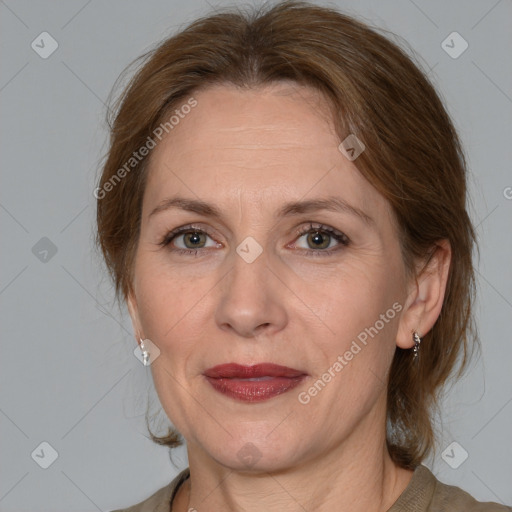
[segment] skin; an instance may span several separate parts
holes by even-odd
[[[324,99],[312,89],[285,82],[243,91],[229,85],[217,85],[194,93],[198,105],[152,150],[132,286],[127,302],[137,338],[146,338],[159,347],[160,356],[150,365],[156,389],[165,412],[187,441],[191,478],[180,488],[172,510],[219,511],[291,511],[314,510],[386,511],[409,484],[413,473],[392,463],[385,446],[386,381],[396,346],[411,348],[413,330],[423,336],[435,323],[442,305],[450,259],[450,245],[441,241],[425,272],[417,278],[408,278],[400,250],[397,231],[389,203],[362,176],[355,165],[338,150],[339,143]],[[207,368],[229,362],[249,365],[268,361],[304,371],[309,376],[293,390],[263,402],[244,403],[216,392],[202,374]],[[346,352],[357,335],[374,324],[396,301],[402,308],[307,405],[298,400],[299,393],[307,390]],[[363,211],[372,221],[366,222],[352,213],[321,210],[285,217],[275,216],[284,203],[334,196]],[[176,195],[212,203],[221,211],[221,219],[173,208],[150,214],[163,200]],[[159,245],[172,229],[190,224],[209,233],[200,240],[198,254],[179,254],[172,249],[193,247],[195,238],[180,234],[166,247]],[[340,231],[349,238],[347,246],[324,234],[321,250],[298,228],[308,229],[310,222]],[[250,264],[235,249],[248,235],[256,239],[263,252]],[[252,443],[256,461],[249,467],[237,454],[248,443]]]

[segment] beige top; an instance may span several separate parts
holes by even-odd
[[[388,512],[512,512],[512,507],[501,505],[491,502],[478,502],[462,489],[441,483],[426,466],[419,465],[415,470],[409,484]],[[188,467],[179,474],[166,486],[162,488],[145,500],[128,508],[116,510],[111,512],[171,512],[172,501],[181,483],[189,477]]]

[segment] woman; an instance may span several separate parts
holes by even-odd
[[[257,14],[219,13],[197,21],[152,51],[121,97],[112,124],[111,145],[98,188],[98,241],[120,297],[126,301],[144,362],[150,366],[161,405],[176,429],[155,441],[173,448],[186,439],[190,467],[146,500],[125,511],[335,510],[366,511],[508,510],[503,505],[478,503],[463,490],[440,483],[422,463],[434,446],[431,412],[441,387],[455,367],[458,356],[469,354],[472,329],[474,231],[466,210],[466,173],[463,153],[453,125],[432,86],[401,49],[367,26],[334,10],[289,1]]]

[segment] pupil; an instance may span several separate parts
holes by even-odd
[[[311,240],[313,244],[319,247],[326,246],[325,240],[326,242],[327,237],[323,237],[325,236],[319,232],[315,232],[310,235]]]
[[[197,232],[194,232],[189,234],[189,241],[192,245],[196,245],[200,244],[201,240],[201,234]]]

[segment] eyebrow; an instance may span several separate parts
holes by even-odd
[[[306,213],[310,213],[322,210],[345,213],[349,214],[358,218],[371,227],[376,223],[370,216],[360,209],[349,204],[341,198],[335,197],[328,197],[309,200],[292,202],[286,203],[277,213],[277,217],[285,217],[294,216]],[[175,208],[210,217],[220,219],[222,218],[222,211],[216,206],[200,200],[185,198],[176,196],[162,200],[150,213],[149,217],[164,211]]]

